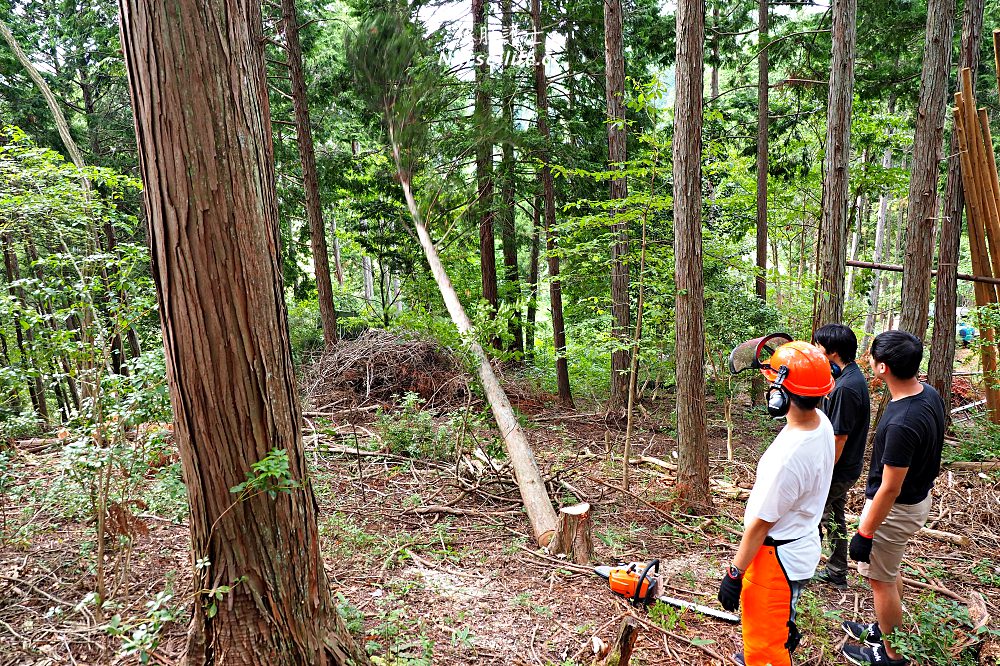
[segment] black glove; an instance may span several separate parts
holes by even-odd
[[[853,537],[850,542],[849,549],[850,558],[858,562],[870,563],[870,557],[872,549],[873,541],[872,537],[867,537],[858,532]]]
[[[718,596],[718,600],[724,609],[730,612],[734,612],[738,610],[740,603],[740,596],[742,588],[742,572],[732,567],[722,580]]]

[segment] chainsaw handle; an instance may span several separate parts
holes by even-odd
[[[649,562],[643,570],[636,587],[633,603],[637,604],[645,599],[641,599],[642,589],[643,582],[647,579],[651,569],[656,573],[659,571],[660,559],[654,559]],[[653,592],[653,578],[649,577],[649,585],[647,588],[647,596],[652,596]]]

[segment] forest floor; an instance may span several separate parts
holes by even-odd
[[[635,615],[642,626],[631,664],[724,664],[740,647],[739,627],[701,615],[660,605],[650,609],[630,607],[589,570],[549,556],[535,547],[509,471],[500,461],[483,405],[467,395],[468,410],[433,415],[413,404],[386,412],[358,403],[342,411],[327,405],[307,404],[306,441],[319,507],[320,533],[327,570],[350,626],[383,664],[512,664],[566,666],[591,663],[593,636],[610,643],[625,615]],[[751,488],[756,461],[779,427],[756,410],[735,408],[732,462],[727,459],[727,431],[721,404],[708,403],[714,507],[704,515],[687,515],[675,509],[670,464],[676,453],[669,400],[645,403],[634,436],[630,492],[619,491],[624,423],[610,422],[592,409],[556,409],[550,397],[522,389],[517,404],[553,499],[564,505],[586,500],[593,506],[595,565],[660,558],[667,594],[715,607],[718,581],[738,542],[746,489]],[[123,638],[109,636],[84,599],[95,587],[94,525],[53,510],[51,489],[65,475],[58,450],[18,453],[19,465],[5,488],[17,504],[3,500],[3,539],[0,543],[0,666],[139,663],[138,656],[123,656]],[[909,545],[904,568],[913,650],[923,650],[923,666],[977,663],[968,650],[963,608],[978,591],[994,619],[1000,616],[1000,474],[946,469],[939,478],[929,527],[970,537],[969,546],[921,535]],[[114,606],[130,636],[160,591],[174,595],[162,605],[178,609],[178,620],[163,624],[159,643],[148,663],[181,664],[191,566],[182,494],[157,473],[138,492],[132,529],[108,557],[106,568]],[[813,583],[801,598],[798,622],[804,636],[796,662],[819,665],[843,663],[841,619],[869,620],[873,611],[868,587],[855,574],[846,593]],[[863,502],[861,483],[851,490],[848,510],[857,514]],[[408,445],[421,447],[421,456],[403,455]],[[425,433],[425,440],[405,439],[413,431]]]

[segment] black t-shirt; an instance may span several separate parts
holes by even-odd
[[[842,454],[833,471],[833,481],[855,481],[860,477],[863,470],[865,449],[871,418],[870,399],[867,382],[863,373],[855,361],[846,365],[837,379],[835,389],[824,401],[823,408],[833,427],[835,435],[848,435]]]
[[[866,498],[873,499],[881,484],[884,465],[908,468],[896,504],[917,504],[926,498],[940,470],[945,425],[944,402],[932,386],[922,383],[922,393],[889,402],[877,428],[874,440],[872,458],[866,490]]]

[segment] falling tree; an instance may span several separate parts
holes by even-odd
[[[679,0],[676,15],[677,53],[673,151],[674,173],[674,213],[676,377],[676,400],[678,459],[677,486],[680,497],[690,505],[703,506],[710,503],[708,480],[708,452],[706,436],[705,379],[704,292],[701,211],[701,176],[703,101],[704,33],[704,3],[700,0]]]
[[[121,0],[121,30],[133,107],[149,227],[153,277],[157,288],[176,438],[186,480],[196,589],[187,649],[187,664],[255,664],[266,665],[367,663],[339,618],[321,558],[314,492],[307,474],[278,251],[279,233],[259,2]],[[280,486],[251,485],[257,492],[236,494],[229,489],[247,484],[252,465],[267,458],[283,473]]]

